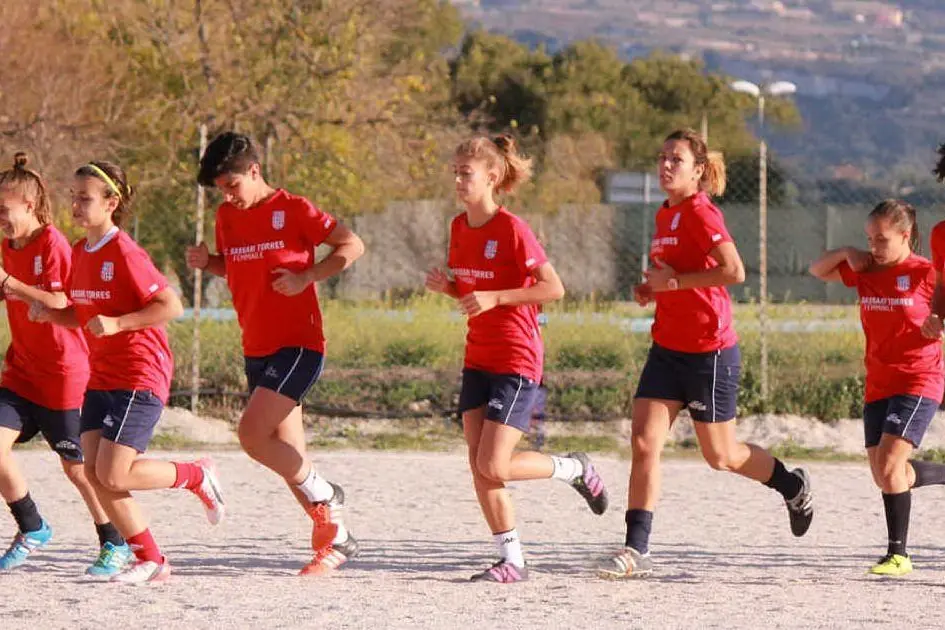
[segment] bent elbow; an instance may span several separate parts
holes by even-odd
[[[728,275],[730,284],[740,284],[745,282],[746,278],[746,274],[745,269],[743,265],[740,264],[731,269]]]

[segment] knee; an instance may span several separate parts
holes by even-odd
[[[727,452],[711,451],[703,450],[702,454],[707,464],[714,470],[727,472],[735,469],[731,458]]]
[[[63,461],[63,467],[64,473],[71,483],[77,487],[81,487],[89,485],[89,481],[84,463]]]
[[[246,453],[251,454],[257,449],[261,436],[258,431],[250,423],[241,422],[238,428],[238,438],[241,446]]]
[[[873,473],[879,486],[884,489],[893,485],[906,476],[904,462],[897,459],[881,458],[878,464],[878,469]]]
[[[631,441],[632,457],[634,461],[652,461],[658,459],[660,455],[660,447],[654,439],[643,433],[631,435]]]
[[[500,484],[509,480],[510,471],[508,462],[503,462],[497,461],[495,457],[479,456],[476,462],[476,471],[480,477],[493,484]]]
[[[106,490],[113,492],[124,492],[128,490],[129,481],[127,472],[108,468],[101,466],[96,468],[95,473],[95,477],[99,485]]]

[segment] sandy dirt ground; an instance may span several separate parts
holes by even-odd
[[[52,543],[19,569],[1,575],[0,628],[336,628],[862,628],[892,625],[911,628],[945,628],[945,487],[923,488],[915,493],[910,544],[918,571],[897,581],[868,578],[864,571],[886,548],[881,498],[861,464],[812,463],[817,511],[811,531],[803,540],[791,537],[784,505],[774,492],[749,481],[712,471],[699,461],[673,460],[665,462],[664,493],[654,524],[653,547],[659,571],[649,580],[603,582],[587,571],[590,563],[622,542],[627,463],[611,459],[598,460],[613,497],[612,510],[596,518],[572,489],[557,481],[517,482],[512,489],[533,580],[515,585],[469,584],[467,576],[491,563],[495,551],[475,503],[462,453],[331,452],[318,457],[320,471],[345,485],[349,500],[349,525],[362,541],[363,555],[330,578],[300,578],[294,574],[308,559],[309,522],[278,480],[239,452],[215,453],[230,508],[227,520],[215,529],[208,525],[196,498],[183,491],[144,492],[138,496],[153,518],[152,529],[175,567],[171,581],[162,585],[138,587],[88,581],[81,575],[94,554],[94,530],[75,491],[66,482],[53,455],[43,449],[17,452],[31,482],[33,495],[56,534]],[[11,516],[0,516],[0,535],[5,541],[15,533]]]

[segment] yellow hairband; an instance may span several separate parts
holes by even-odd
[[[86,166],[93,170],[115,193],[121,200],[122,194],[118,186],[110,176],[102,169],[94,164],[90,163]]]

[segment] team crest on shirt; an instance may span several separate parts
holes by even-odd
[[[43,268],[42,257],[39,255],[35,255],[33,262],[33,270],[35,276],[39,276],[43,273]]]
[[[904,292],[910,290],[910,277],[907,275],[903,275],[896,278],[896,286],[898,290]]]
[[[484,253],[485,259],[494,259],[497,253],[497,248],[498,244],[497,240],[488,240],[485,245]]]
[[[102,265],[100,272],[101,280],[107,282],[113,280],[114,276],[114,263],[110,261],[105,261]]]
[[[272,214],[272,226],[274,230],[280,230],[284,228],[285,224],[285,210],[274,210]]]
[[[681,212],[677,212],[674,216],[671,222],[670,229],[671,231],[675,231],[678,228],[681,216]]]

